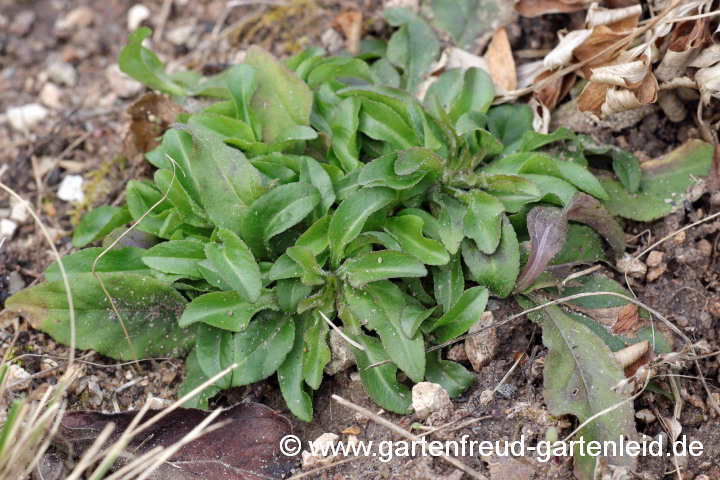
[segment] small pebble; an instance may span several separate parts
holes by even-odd
[[[136,4],[128,10],[127,19],[127,26],[129,33],[134,31],[141,26],[144,21],[151,17],[151,13],[150,9],[146,6],[142,4]]]
[[[95,15],[94,11],[90,8],[86,6],[82,6],[74,9],[67,14],[56,21],[55,28],[58,31],[73,33],[78,30],[84,29],[89,27],[94,23]]]
[[[621,259],[617,261],[616,265],[618,269],[621,273],[626,273],[632,277],[641,278],[646,274],[647,270],[647,266],[639,259],[634,258],[634,257],[626,253]]]
[[[0,238],[11,239],[14,235],[17,229],[18,224],[11,220],[7,219],[0,219]]]
[[[36,19],[36,14],[31,10],[23,10],[16,15],[13,20],[9,28],[12,33],[18,36],[23,37],[29,33]]]
[[[69,202],[80,202],[84,200],[84,192],[83,188],[84,182],[84,178],[79,175],[67,175],[60,184],[57,195],[59,199]]]
[[[451,402],[447,391],[442,388],[439,384],[428,382],[420,382],[413,386],[412,391],[412,406],[418,418],[422,419],[426,419],[433,413],[444,410],[452,410],[453,406]]]
[[[24,288],[26,284],[19,272],[15,271],[11,271],[8,277],[8,292],[11,294],[18,292]]]
[[[121,98],[127,98],[135,96],[143,91],[144,85],[126,75],[122,72],[117,64],[113,64],[106,69],[106,77],[113,92]]]
[[[61,95],[62,95],[60,90],[55,84],[51,83],[46,83],[43,87],[39,94],[39,98],[42,104],[49,108],[59,110],[62,106]]]
[[[47,118],[49,111],[46,107],[38,103],[31,103],[25,105],[9,108],[6,113],[10,125],[17,130],[22,131],[27,131]]]
[[[653,250],[647,255],[646,263],[648,267],[657,267],[662,263],[664,256],[663,252]]]
[[[73,65],[66,62],[52,62],[47,68],[45,72],[50,80],[58,84],[71,87],[75,86],[77,83],[77,73]]]

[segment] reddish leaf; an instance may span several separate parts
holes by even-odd
[[[604,206],[598,200],[591,196],[581,192],[577,192],[573,196],[567,207],[567,220],[579,222],[588,225],[600,234],[609,244],[616,258],[619,258],[624,252],[626,243],[624,233],[622,228]]]
[[[539,275],[544,271],[551,260],[562,248],[566,239],[568,227],[566,210],[549,207],[534,207],[527,216],[527,226],[531,241],[531,253],[523,271],[517,279],[516,290],[521,292],[528,288]]]
[[[293,432],[289,420],[263,405],[255,403],[241,403],[222,412],[214,422],[230,420],[228,424],[202,436],[184,446],[164,464],[149,477],[156,480],[255,480],[280,479],[295,466],[295,458],[283,455],[279,450],[281,438]],[[79,411],[67,413],[63,419],[60,429],[60,438],[71,442],[76,453],[82,455],[95,440],[102,429],[111,421],[117,426],[108,440],[108,445],[116,441],[138,412],[125,412],[114,414],[104,414],[96,412]],[[179,408],[134,438],[126,450],[134,456],[140,455],[158,446],[168,447],[176,443],[208,416],[210,412],[194,409]],[[143,422],[158,414],[160,410],[147,412]],[[114,464],[117,469],[123,462],[122,458]]]

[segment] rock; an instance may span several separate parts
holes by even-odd
[[[151,397],[147,399],[147,401],[150,409],[161,409],[165,407],[165,403],[162,398],[155,397]]]
[[[329,363],[325,366],[324,371],[327,375],[334,375],[347,369],[355,364],[355,360],[350,347],[344,339],[332,328],[329,333],[329,344],[331,352],[331,357]]]
[[[673,243],[676,245],[681,245],[685,242],[686,236],[686,235],[685,231],[679,231],[673,238]]]
[[[9,108],[6,113],[8,120],[13,128],[20,131],[26,131],[46,119],[49,114],[49,110],[42,105],[37,103],[32,103],[24,105]]]
[[[643,409],[636,412],[635,417],[640,420],[646,423],[651,423],[655,421],[656,417],[653,413],[653,412],[648,409]]]
[[[64,86],[74,87],[77,83],[77,73],[72,64],[65,62],[58,61],[50,64],[45,71],[47,76],[51,81]]]
[[[128,10],[127,19],[127,25],[128,31],[132,32],[141,26],[141,24],[151,16],[151,12],[149,8],[142,4],[136,4]]]
[[[711,243],[707,240],[706,239],[702,239],[697,242],[696,247],[704,256],[709,257],[711,256],[713,252],[712,253],[713,248]]]
[[[94,11],[90,8],[86,6],[82,6],[72,10],[66,15],[55,22],[55,30],[61,32],[75,33],[76,31],[90,27],[94,23],[95,15]]]
[[[498,342],[495,328],[491,328],[483,332],[468,338],[465,341],[465,348],[466,354],[475,371],[481,371],[484,366],[493,358]],[[495,321],[492,312],[485,311],[478,321],[470,328],[469,333],[476,332],[490,325]]]
[[[168,41],[174,45],[178,46],[182,46],[188,44],[194,32],[196,27],[192,23],[187,25],[179,26],[167,32],[166,37]]]
[[[646,263],[648,267],[657,267],[662,263],[664,256],[663,252],[653,250],[647,255]]]
[[[432,413],[444,410],[452,410],[453,406],[451,402],[447,391],[438,384],[427,382],[420,382],[413,386],[412,391],[412,406],[418,418],[423,419],[427,419]]]
[[[335,459],[335,455],[331,455],[331,447],[335,445],[340,438],[337,434],[331,433],[325,433],[312,442],[311,452],[306,450],[302,451],[302,467],[308,469],[314,468],[320,466],[329,464]],[[329,455],[323,455],[322,451],[327,451]]]
[[[419,0],[384,0],[383,5],[383,9],[398,8],[406,8],[411,10],[417,12],[419,8]]]
[[[142,92],[145,86],[121,72],[117,64],[112,64],[106,70],[106,77],[113,92],[121,98],[127,98],[135,96]]]
[[[84,193],[83,189],[84,179],[81,175],[66,175],[60,184],[57,194],[59,199],[70,202],[80,202],[84,200]]]
[[[29,213],[24,201],[18,200],[12,197],[11,196],[10,203],[11,208],[9,218],[21,224],[28,220],[29,216]]]
[[[468,358],[464,344],[456,344],[448,351],[446,359],[457,362],[463,362],[468,361]]]
[[[11,220],[7,219],[0,219],[0,239],[4,238],[9,240],[13,237],[17,229],[18,225],[17,223]]]
[[[20,390],[28,387],[32,375],[18,365],[11,363],[8,370],[9,377],[8,377],[6,385],[10,385],[17,382],[22,382],[10,388],[10,390]]]
[[[637,259],[630,255],[631,254],[626,253],[622,258],[617,261],[616,265],[618,269],[621,273],[627,274],[632,277],[639,278],[644,277],[647,272],[647,266],[641,260]]]
[[[11,294],[18,292],[24,288],[26,284],[19,272],[13,270],[8,276],[8,292]]]
[[[11,23],[9,28],[10,32],[18,36],[22,37],[28,34],[31,30],[34,23],[36,19],[36,14],[31,10],[23,10],[16,15]]]
[[[488,467],[490,472],[490,480],[531,480],[534,476],[536,472],[534,468],[528,464],[511,457],[495,455],[483,455],[483,460],[488,463]]]
[[[329,53],[335,53],[341,50],[344,46],[345,42],[341,34],[332,28],[328,28],[321,36],[321,42],[323,46],[327,49]]]
[[[646,278],[646,282],[653,282],[663,274],[667,271],[667,264],[662,264],[653,268],[647,273]]]
[[[46,83],[41,90],[39,96],[41,103],[47,107],[54,109],[60,109],[62,106],[61,96],[62,94],[59,88],[55,84],[51,83]]]

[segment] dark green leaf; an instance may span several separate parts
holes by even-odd
[[[146,250],[133,247],[124,248],[110,250],[101,257],[96,266],[96,272],[110,273],[110,272],[145,275],[151,271],[141,259]],[[92,265],[105,249],[97,247],[80,250],[62,258],[63,265],[66,273],[69,278],[75,275],[92,272]],[[58,263],[53,263],[45,271],[45,279],[51,282],[63,280]]]
[[[398,241],[404,251],[415,256],[427,265],[444,265],[451,259],[447,251],[440,242],[426,238],[422,234],[424,222],[422,218],[412,215],[405,215],[387,219],[384,226],[385,231],[394,236]]]
[[[427,354],[426,359],[426,381],[441,385],[448,393],[451,398],[456,398],[466,391],[475,380],[475,376],[460,364],[454,362],[441,359],[441,351],[438,350]]]
[[[186,374],[184,380],[178,388],[178,398],[182,398],[193,390],[198,387],[208,379],[203,372],[198,362],[196,350],[194,348],[187,357],[185,365]],[[205,410],[209,409],[208,400],[222,390],[217,385],[211,385],[184,403],[182,407],[189,408],[196,408]]]
[[[391,278],[404,277],[422,277],[428,274],[422,262],[416,257],[408,253],[393,251],[379,251],[366,254],[347,260],[338,272],[354,287],[358,288],[368,283]]]
[[[500,244],[495,252],[490,255],[482,254],[470,240],[464,240],[462,246],[462,257],[470,272],[473,280],[479,284],[487,286],[494,295],[503,298],[508,296],[513,290],[519,273],[520,259],[519,244],[514,230],[510,222],[504,219]]]
[[[121,71],[153,89],[175,96],[184,96],[189,93],[183,86],[175,82],[164,70],[164,65],[153,52],[142,46],[142,42],[151,35],[151,30],[145,26],[131,33],[128,38],[128,43],[118,56],[118,63]]]
[[[272,313],[259,315],[243,332],[233,334],[233,361],[238,364],[238,368],[233,371],[232,382],[233,386],[247,385],[269,377],[284,361],[287,355],[293,349],[295,330],[293,317]]]
[[[293,414],[305,422],[311,422],[313,413],[311,396],[308,394],[306,385],[303,378],[303,367],[304,361],[309,352],[305,352],[304,336],[308,327],[307,320],[307,316],[295,319],[295,330],[294,341],[292,349],[288,354],[283,363],[278,369],[277,373],[279,386],[284,399],[288,407]]]
[[[239,237],[229,230],[221,228],[217,231],[217,237],[222,243],[211,242],[205,245],[204,251],[207,258],[219,272],[225,282],[236,291],[248,302],[253,303],[257,301],[260,296],[261,286],[261,277],[259,268],[251,251]]]
[[[98,273],[115,304],[132,343],[132,350],[126,339],[123,327],[115,315],[98,279],[89,273],[75,275],[70,283],[76,317],[76,347],[80,349],[91,349],[115,359],[126,360],[155,357],[182,356],[195,339],[193,330],[180,328],[176,322],[187,303],[175,289],[151,277],[118,273]],[[63,282],[45,282],[15,294],[5,301],[5,307],[10,311],[22,315],[34,328],[50,334],[56,341],[70,344],[70,321],[66,291]]]
[[[191,240],[179,240],[160,243],[145,252],[142,258],[143,262],[150,267],[161,272],[166,273],[183,275],[192,278],[200,279],[202,277],[197,268],[197,263],[205,259],[204,245],[199,242]]]
[[[440,43],[429,25],[419,16],[408,9],[400,8],[385,9],[383,14],[392,26],[401,27],[391,38],[388,44],[387,57],[394,64],[404,69],[404,74],[406,81],[406,89],[413,94],[429,72],[432,64],[438,56],[440,49]]]
[[[203,322],[214,327],[235,332],[243,331],[249,324],[252,317],[258,312],[266,309],[279,310],[273,293],[267,293],[259,297],[254,303],[250,303],[236,292],[229,291],[227,292],[212,292],[194,298],[184,311],[179,321],[179,325],[183,327],[199,322]]]
[[[451,256],[448,264],[438,267],[432,268],[433,277],[434,293],[437,303],[442,306],[443,312],[447,312],[456,302],[460,297],[464,291],[464,276],[459,253]]]
[[[474,287],[465,291],[451,308],[438,320],[433,325],[430,331],[435,332],[435,343],[443,343],[463,334],[480,318],[485,309],[489,294],[488,289],[484,287]]]
[[[104,237],[116,228],[124,225],[133,219],[127,207],[100,206],[85,214],[73,234],[72,245],[77,248],[81,248],[95,241]]]
[[[486,254],[490,254],[494,252],[499,245],[501,234],[501,228],[503,219],[504,205],[496,198],[480,190],[474,190],[469,195],[469,201],[468,208],[463,221],[464,234],[468,237],[474,240],[480,250]]]

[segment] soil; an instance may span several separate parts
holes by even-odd
[[[128,148],[129,107],[141,94],[126,95],[107,80],[106,69],[113,63],[128,34],[126,21],[129,2],[122,0],[91,1],[39,0],[26,2],[0,0],[0,113],[11,107],[35,102],[47,81],[46,68],[55,61],[71,63],[77,75],[76,85],[59,85],[61,106],[28,132],[19,132],[0,119],[0,170],[0,180],[36,206],[62,255],[71,252],[70,237],[74,223],[91,206],[122,203],[126,181],[151,174],[141,155]],[[320,44],[336,13],[359,4],[369,19],[365,27],[368,32],[383,32],[378,1],[304,0],[292,3],[298,8],[279,9],[261,2],[232,10],[219,28],[225,1],[175,0],[160,40],[153,42],[153,49],[173,68],[213,69],[236,62],[250,43],[259,43],[282,57],[311,44]],[[436,439],[457,439],[465,435],[482,440],[516,440],[521,434],[531,442],[544,438],[549,427],[558,427],[560,437],[574,429],[573,423],[550,416],[543,403],[542,374],[537,368],[546,353],[537,328],[526,318],[497,329],[498,348],[489,364],[476,374],[477,382],[461,397],[453,401],[454,411],[446,421],[476,418],[477,422],[461,429],[437,434]],[[664,271],[655,278],[630,278],[630,286],[641,301],[664,313],[694,341],[707,340],[711,351],[717,351],[720,340],[720,220],[689,229],[656,249],[664,253]],[[68,391],[68,408],[111,412],[138,408],[152,395],[158,408],[172,401],[184,374],[183,361],[158,359],[122,364],[94,353],[77,351],[84,373]],[[260,401],[287,414],[302,441],[313,440],[325,432],[339,433],[357,426],[359,439],[378,441],[398,438],[380,425],[358,419],[354,413],[330,400],[334,393],[376,412],[379,408],[366,396],[353,368],[326,380],[314,397],[315,420],[307,425],[289,414],[274,380],[223,392],[212,403],[221,407],[243,401]],[[41,374],[12,393],[36,399],[61,376],[68,349],[20,320],[7,319],[0,323],[0,354],[16,335],[13,357],[29,374]],[[680,421],[685,436],[702,441],[706,452],[683,465],[683,478],[720,478],[720,428],[707,404],[707,396],[692,365],[682,367],[681,393],[686,401]],[[633,151],[641,160],[654,158],[699,135],[689,115],[681,123],[673,123],[657,110],[621,131],[597,127],[590,132],[595,138]],[[51,258],[47,245],[30,218],[21,222],[15,236],[0,247],[0,307],[20,278],[25,286],[39,281]],[[344,479],[464,478],[440,459],[395,457],[390,463],[362,457],[318,474],[311,478]],[[648,224],[627,223],[626,231],[636,252],[653,242],[720,209],[720,197],[708,193],[667,218]],[[516,476],[503,476],[500,459],[484,457],[464,458],[470,467],[492,479],[572,479],[572,465],[568,459],[539,464],[528,454],[507,468]],[[576,15],[548,15],[536,20],[521,19],[509,27],[513,49],[542,49],[554,44],[556,29],[576,27],[581,18]],[[71,174],[86,177],[86,199],[75,204],[58,199],[57,191],[62,179]],[[56,20],[82,5],[91,6],[93,21],[70,32],[59,32],[54,28]],[[667,459],[643,458],[638,469],[645,478],[673,478],[675,466]],[[647,408],[665,417],[671,417],[673,406],[662,394],[645,393],[635,402],[636,410]],[[715,356],[699,361],[711,391],[720,392],[720,366]],[[506,387],[487,404],[480,401],[481,392],[493,389],[522,353],[529,358],[507,378]],[[492,301],[494,318],[503,318],[519,309],[511,301]],[[146,0],[152,16],[144,23],[157,30],[164,1]],[[639,432],[655,437],[662,432],[659,422],[637,423]],[[383,413],[385,418],[407,429],[417,418]],[[11,206],[8,194],[0,193],[0,217],[7,217]],[[188,27],[187,38],[170,42],[180,27]],[[26,29],[18,18],[30,11],[35,15]],[[624,278],[608,265],[603,271],[623,283]],[[213,35],[214,29],[228,35]]]

